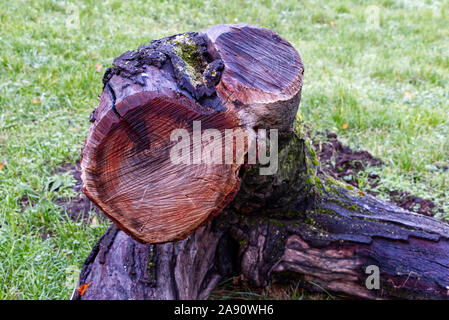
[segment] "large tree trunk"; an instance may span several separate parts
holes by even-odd
[[[301,121],[294,122],[301,91],[303,69],[299,56],[289,43],[271,31],[247,26],[216,26],[200,34],[186,34],[160,40],[123,55],[114,61],[115,67],[106,73],[104,90],[98,107],[91,117],[93,124],[83,150],[82,171],[85,192],[123,231],[113,227],[101,238],[85,262],[80,277],[80,285],[89,284],[83,295],[76,294],[74,299],[205,299],[220,280],[239,272],[256,285],[265,286],[274,277],[314,283],[327,290],[365,298],[447,298],[449,285],[448,226],[436,220],[408,212],[379,200],[323,174],[307,136],[307,130]],[[279,131],[278,151],[278,168],[274,174],[260,175],[262,166],[237,163],[214,165],[195,164],[195,155],[190,159],[191,165],[175,165],[169,161],[167,150],[174,145],[168,139],[172,129],[185,125],[192,131],[191,123],[200,119],[203,127],[220,130],[242,128],[247,129],[274,128]],[[366,266],[375,265],[380,269],[380,290],[366,288]],[[248,137],[244,154],[249,157],[249,145],[261,137],[257,134]],[[185,66],[195,60],[195,72]],[[195,55],[187,57],[185,52],[193,47]]]

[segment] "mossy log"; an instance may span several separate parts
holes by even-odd
[[[73,299],[206,299],[219,280],[241,273],[256,286],[268,285],[273,278],[310,283],[329,291],[362,298],[447,298],[449,286],[449,226],[434,219],[409,212],[381,201],[322,173],[304,123],[296,115],[300,99],[304,68],[298,53],[289,43],[271,30],[244,25],[219,25],[200,33],[188,33],[158,40],[118,57],[104,76],[104,88],[98,108],[91,115],[92,126],[83,149],[81,167],[85,194],[118,225],[110,228],[93,249],[83,266],[78,285],[90,284],[81,297],[77,292]],[[192,131],[192,121],[201,121],[203,128],[256,130],[262,128],[278,129],[277,170],[272,174],[260,175],[261,164],[238,163],[206,165],[202,163],[181,165],[169,161],[170,131],[185,125]],[[380,289],[368,289],[366,267],[376,265],[380,272]],[[259,138],[257,132],[254,137],[247,135],[246,154],[251,141]]]

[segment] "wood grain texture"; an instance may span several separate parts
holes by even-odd
[[[205,31],[210,43],[209,49],[212,56],[219,56],[225,65],[221,80],[216,87],[217,94],[229,108],[237,112],[245,125],[252,128],[258,126],[284,129],[291,128],[299,103],[304,71],[301,59],[295,48],[287,41],[272,30],[245,25],[218,25],[210,28]]]
[[[220,31],[213,44],[210,40],[207,33],[188,33],[157,40],[140,47],[135,51],[129,51],[114,60],[114,67],[107,70],[103,79],[104,87],[98,108],[93,112],[90,119],[93,123],[83,148],[81,166],[85,193],[95,203],[123,230],[139,241],[157,243],[183,239],[206,221],[220,212],[233,198],[239,188],[239,170],[242,163],[207,164],[196,160],[209,142],[191,143],[190,148],[193,152],[190,164],[173,163],[169,152],[175,144],[170,138],[174,129],[186,129],[191,137],[193,133],[193,121],[201,121],[201,130],[217,129],[225,142],[227,129],[257,128],[264,122],[268,128],[277,127],[285,130],[291,127],[294,115],[297,110],[303,71],[299,56],[293,47],[270,30],[244,26]],[[226,86],[234,96],[240,86],[246,97],[236,95],[232,105],[228,103],[230,96],[225,96],[223,91]],[[199,155],[193,150],[201,150]]]

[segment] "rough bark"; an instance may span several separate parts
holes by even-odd
[[[100,240],[83,265],[79,285],[89,284],[83,295],[76,294],[74,299],[205,299],[220,279],[241,273],[257,286],[267,285],[273,277],[315,284],[327,290],[361,298],[447,298],[449,285],[448,225],[430,218],[415,214],[383,202],[322,173],[304,125],[300,120],[293,124],[300,97],[302,78],[302,65],[287,42],[271,31],[245,26],[218,26],[205,31],[206,38],[192,36],[201,50],[208,53],[206,68],[214,68],[222,74],[210,86],[207,79],[199,84],[177,69],[179,54],[173,47],[165,48],[162,40],[120,57],[105,75],[105,88],[98,107],[91,117],[94,121],[83,151],[82,167],[86,193],[122,229],[138,240],[152,243],[140,243],[113,226]],[[126,134],[127,127],[122,121],[136,125],[142,117],[152,124],[173,119],[174,126],[183,119],[189,121],[199,118],[212,126],[254,128],[264,126],[279,129],[278,171],[271,175],[259,175],[260,165],[239,165],[214,169],[207,183],[195,183],[195,179],[189,179],[188,168],[177,172],[177,176],[186,179],[178,185],[165,182],[155,186],[148,196],[143,188],[123,188],[115,195],[109,191],[117,181],[111,178],[111,172],[137,166],[139,177],[157,176],[159,168],[153,164],[162,163],[164,169],[171,168],[163,161],[157,162],[157,150],[147,154],[151,160],[133,161],[149,147],[138,138]],[[151,206],[141,218],[138,213],[147,208],[131,198],[135,195],[150,202],[170,196],[173,201],[160,202],[159,206],[166,204],[167,214],[174,210],[175,214],[164,220],[164,228],[158,230],[160,216]],[[367,290],[365,268],[374,264],[380,268],[380,290]],[[187,207],[184,194],[193,187],[199,207]],[[112,157],[100,161],[101,154],[121,154],[120,146],[129,146],[130,157]],[[183,218],[199,208],[202,216],[193,222]],[[260,58],[251,65],[248,50]],[[152,71],[148,81],[139,82],[141,75]],[[131,185],[137,177],[132,175],[124,182]],[[225,190],[214,187],[224,184],[230,187]],[[120,133],[113,137],[113,126]],[[138,137],[145,130],[135,129]],[[199,176],[206,172],[204,168],[197,171]],[[160,243],[182,238],[176,242]],[[205,190],[219,190],[213,194]],[[156,48],[154,52],[141,53]],[[172,63],[162,63],[168,58]],[[276,61],[284,61],[281,67]],[[133,160],[125,166],[127,159]]]

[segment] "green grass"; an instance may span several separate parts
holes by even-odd
[[[97,96],[102,89],[101,76],[115,56],[155,39],[181,32],[200,30],[218,23],[248,23],[273,29],[289,40],[299,51],[306,66],[301,113],[317,129],[334,131],[352,147],[366,149],[385,162],[385,167],[377,170],[381,178],[380,192],[390,189],[406,190],[416,195],[433,200],[444,210],[436,216],[442,219],[449,218],[449,171],[438,170],[438,166],[449,166],[449,27],[449,2],[381,0],[377,5],[380,19],[378,29],[367,23],[370,1],[308,1],[284,0],[207,2],[139,1],[82,1],[76,6],[68,1],[33,0],[21,1],[0,1],[0,163],[5,162],[0,173],[0,299],[64,299],[70,296],[73,286],[66,284],[73,269],[79,268],[93,245],[105,229],[105,225],[93,226],[71,221],[54,202],[56,198],[73,196],[71,176],[57,173],[58,165],[76,162],[89,127],[88,116],[98,102]],[[73,17],[72,12],[79,12],[79,27]]]

